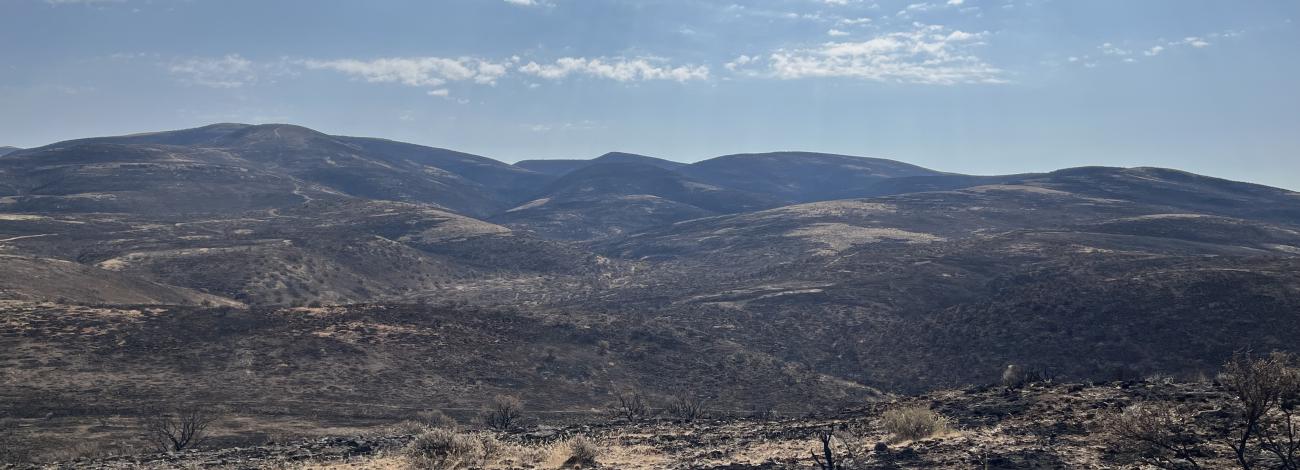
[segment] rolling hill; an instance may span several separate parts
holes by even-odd
[[[552,159],[524,160],[514,163],[515,166],[541,173],[558,177],[589,166],[602,163],[636,163],[649,165],[668,170],[677,170],[688,165],[686,164],[658,158],[622,152],[610,152],[590,160],[574,159]]]
[[[186,130],[68,141],[6,155],[2,165],[6,170],[0,188],[9,187],[7,196],[17,197],[20,210],[30,199],[41,208],[69,206],[82,211],[130,212],[130,204],[181,199],[172,212],[200,212],[206,208],[184,203],[184,198],[218,201],[235,198],[265,200],[238,205],[210,207],[213,212],[293,205],[324,193],[364,198],[424,203],[471,215],[484,216],[511,206],[515,193],[529,193],[547,181],[547,177],[486,158],[445,150],[375,139],[330,136],[301,126],[220,124]],[[221,191],[220,186],[242,191],[247,184],[249,195],[205,194],[203,190]],[[119,199],[124,202],[83,208],[84,199]],[[152,214],[165,209],[155,206],[142,209]],[[234,185],[232,177],[252,180]],[[176,183],[190,180],[181,191]]]
[[[844,192],[867,187],[874,183],[890,178],[914,176],[933,176],[941,173],[913,165],[890,160],[808,152],[772,152],[772,153],[728,155],[702,161],[681,169],[683,174],[707,183],[776,197],[789,203],[834,199],[841,196]]]
[[[1032,174],[977,176],[943,173],[888,160],[791,152],[726,156],[687,165],[620,153],[586,161],[510,165],[454,151],[370,138],[332,136],[296,126],[223,124],[187,130],[68,141],[0,156],[0,325],[11,375],[0,395],[30,410],[129,408],[156,394],[203,390],[208,400],[278,399],[291,416],[314,416],[330,398],[408,409],[429,401],[471,408],[500,392],[567,412],[605,407],[622,391],[641,388],[662,398],[691,385],[720,405],[739,409],[758,404],[805,410],[878,397],[877,392],[912,392],[993,380],[1009,362],[1048,368],[1065,380],[1094,380],[1159,372],[1188,376],[1209,372],[1238,347],[1297,350],[1300,298],[1300,193],[1166,169],[1087,167]]]
[[[693,180],[660,166],[631,161],[596,162],[569,173],[550,184],[531,201],[488,219],[512,227],[530,230],[551,238],[581,240],[601,238],[633,232],[684,220],[720,214],[743,212],[776,206],[778,202],[762,195],[727,189]]]

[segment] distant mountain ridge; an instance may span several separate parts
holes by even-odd
[[[654,162],[648,162],[644,156],[603,158],[557,178],[527,203],[488,219],[508,226],[530,230],[553,238],[582,240],[608,237],[684,220],[721,214],[751,211],[780,205],[780,201],[763,195],[719,187],[694,180]]]
[[[610,152],[589,160],[577,159],[552,159],[522,160],[514,163],[515,166],[537,172],[555,176],[562,176],[594,164],[620,162],[632,162],[650,165],[665,169],[674,170],[688,165],[686,164],[653,157],[621,152]]]
[[[27,361],[52,336],[2,335],[13,353],[0,359],[34,385],[0,387],[0,396],[93,398],[83,383],[59,379],[61,368],[95,369],[121,339],[137,351],[94,390],[131,389],[155,398],[158,372],[183,385],[214,369],[247,376],[224,351],[270,358],[247,383],[254,396],[272,396],[288,384],[329,395],[407,397],[389,404],[428,403],[430,386],[472,408],[494,393],[519,393],[525,401],[589,408],[624,390],[644,389],[663,397],[695,385],[725,408],[786,396],[792,410],[830,401],[994,380],[1008,363],[1040,365],[1072,379],[1206,371],[1239,348],[1295,350],[1300,323],[1300,193],[1160,168],[1081,167],[1033,174],[978,176],[948,173],[889,160],[800,152],[731,155],[689,164],[617,152],[587,161],[509,165],[483,156],[381,139],[328,135],[301,126],[221,124],[185,130],[68,141],[0,156],[0,284],[0,313],[28,315],[37,327],[59,318],[59,356],[85,362]],[[78,342],[82,331],[98,331],[94,305],[129,305],[121,311],[155,311],[137,305],[191,305],[139,317],[156,328]],[[136,339],[169,343],[177,332],[201,333],[208,352],[193,361],[158,361],[157,346],[134,345]],[[241,328],[207,331],[235,316],[252,321]],[[437,369],[410,366],[411,357],[427,358]],[[736,379],[752,389],[728,389]],[[383,370],[384,382],[367,381]]]

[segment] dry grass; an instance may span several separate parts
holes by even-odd
[[[576,457],[584,459],[576,462],[594,462],[596,447],[588,441],[576,445],[572,440],[562,445],[524,445],[501,441],[494,434],[485,432],[465,433],[443,428],[433,428],[418,436],[402,450],[400,457],[409,468],[435,468],[446,469],[469,468],[506,468],[533,467],[555,460],[555,456],[562,451],[571,458]],[[390,456],[380,456],[373,459],[377,465],[392,465]]]
[[[881,418],[882,427],[891,434],[896,442],[920,440],[943,435],[952,432],[950,420],[924,406],[909,406],[886,411]]]
[[[447,428],[454,429],[458,427],[459,423],[454,419],[444,413],[441,410],[432,409],[421,411],[416,413],[417,421],[431,428]]]
[[[569,454],[565,462],[565,467],[571,467],[575,466],[584,467],[594,466],[600,453],[599,448],[590,440],[582,436],[578,436],[569,440],[564,447],[566,447]]]
[[[385,429],[389,433],[399,435],[420,435],[430,431],[432,427],[423,422],[414,420],[403,420]]]
[[[404,453],[407,458],[417,465],[427,468],[458,468],[479,465],[484,459],[484,450],[480,441],[471,435],[458,433],[447,429],[432,429],[418,436],[405,447]]]

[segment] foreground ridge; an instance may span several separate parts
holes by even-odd
[[[1126,468],[1140,462],[1139,456],[1125,453],[1108,431],[1106,422],[1131,405],[1158,403],[1175,404],[1198,418],[1194,435],[1205,443],[1205,468],[1231,467],[1231,451],[1216,446],[1228,439],[1215,431],[1231,424],[1233,397],[1217,383],[1176,383],[1155,379],[1091,384],[1031,384],[1017,390],[1000,386],[982,386],[903,397],[834,412],[797,417],[764,416],[710,417],[687,422],[666,417],[633,424],[619,419],[558,427],[536,426],[508,432],[460,431],[466,435],[491,436],[504,449],[512,447],[537,449],[528,462],[529,454],[504,451],[481,461],[478,468],[552,468],[568,454],[566,444],[575,436],[584,436],[596,445],[596,468],[640,468],[775,469],[813,466],[811,455],[821,449],[817,436],[832,429],[832,451],[862,469],[925,468]],[[59,463],[58,468],[79,469],[169,468],[400,468],[411,465],[403,449],[417,436],[385,432],[381,426],[372,433],[237,448],[116,457]],[[930,409],[949,422],[949,428],[933,436],[907,441],[887,431],[886,417],[892,410],[919,408]]]

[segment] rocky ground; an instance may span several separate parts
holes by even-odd
[[[888,469],[903,468],[1144,468],[1136,455],[1127,454],[1106,431],[1105,422],[1121,410],[1135,403],[1163,402],[1174,405],[1193,417],[1196,439],[1203,443],[1198,455],[1202,468],[1232,468],[1229,449],[1225,446],[1234,402],[1226,389],[1214,383],[1173,384],[1154,380],[1089,384],[1038,384],[1019,389],[976,387],[882,401],[828,415],[796,417],[735,417],[702,419],[691,422],[663,418],[637,423],[613,421],[556,427],[541,426],[505,433],[464,430],[460,432],[484,441],[485,456],[462,468],[565,468],[569,439],[582,435],[597,445],[596,467],[627,469],[747,469],[816,468],[811,455],[822,450],[817,435],[833,429],[832,452],[850,468]],[[318,439],[289,444],[72,461],[49,468],[296,468],[418,468],[403,450],[414,437],[410,435],[389,436],[377,431],[374,435]],[[928,438],[905,441],[887,431],[881,417],[886,411],[911,406],[927,407],[949,420],[950,429]]]

